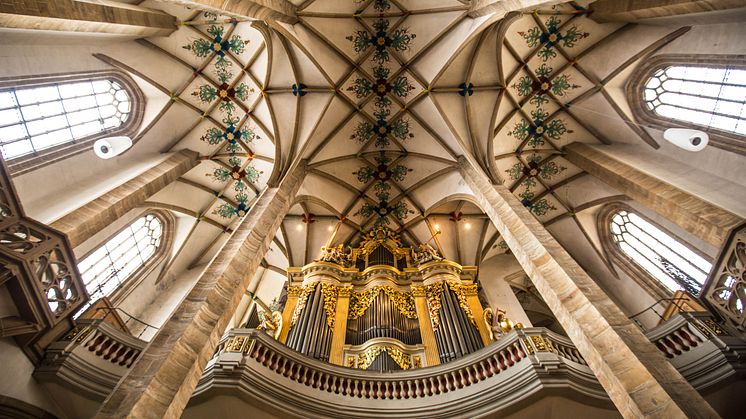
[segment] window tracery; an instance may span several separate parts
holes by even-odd
[[[15,174],[38,168],[41,164],[56,161],[88,149],[93,141],[105,136],[122,135],[133,135],[141,121],[144,102],[142,94],[130,78],[117,72],[106,71],[73,74],[62,76],[38,76],[0,80],[0,151]]]
[[[81,313],[91,304],[100,298],[108,296],[121,287],[139,271],[158,255],[163,246],[164,220],[153,213],[148,213],[140,217],[109,239],[102,245],[79,261],[78,267],[88,292],[91,297],[87,306],[80,310]]]
[[[720,55],[661,55],[645,62],[636,72],[627,87],[627,93],[635,118],[642,124],[663,130],[674,127],[685,127],[706,131],[710,136],[712,145],[746,155],[746,59],[742,56]]]
[[[646,288],[656,290],[659,297],[669,297],[674,291],[684,290],[694,295],[699,294],[712,266],[711,262],[697,252],[693,250],[683,241],[626,205],[612,204],[602,210],[599,216],[599,233],[604,235],[602,242],[608,255],[628,272],[633,278],[647,282]]]

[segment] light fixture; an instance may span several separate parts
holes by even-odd
[[[470,230],[471,228],[471,224],[468,222],[466,222],[464,226],[466,230]]]
[[[297,223],[296,230],[298,231],[302,231],[303,229],[303,224],[299,223],[298,225]]]
[[[331,226],[328,226],[328,231],[331,232],[333,231],[333,226],[329,225]]]
[[[436,231],[440,231],[440,226],[437,224],[436,224],[433,226]]]
[[[664,133],[664,138],[671,143],[685,150],[695,152],[700,151],[706,147],[709,141],[709,137],[707,133],[697,130],[677,128],[669,128]]]
[[[126,136],[118,136],[114,137],[109,137],[100,139],[94,142],[93,148],[95,155],[102,159],[110,159],[124,152],[132,146],[132,140]]]

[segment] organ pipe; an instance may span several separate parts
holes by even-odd
[[[448,362],[462,357],[483,347],[482,336],[473,322],[482,320],[481,305],[475,303],[476,287],[474,280],[477,268],[461,266],[453,262],[442,259],[432,247],[420,245],[417,251],[403,246],[395,233],[381,226],[365,234],[363,242],[343,254],[341,246],[322,249],[322,259],[300,268],[288,268],[289,284],[298,300],[294,315],[296,321],[290,327],[286,342],[288,347],[313,358],[336,363],[351,363],[375,371],[391,371],[420,365],[427,349],[428,363]],[[431,327],[431,319],[420,321],[423,316],[438,316],[438,326],[433,333],[423,334],[419,327]],[[349,307],[348,312],[336,313],[340,308],[336,300],[344,289],[346,301],[340,307]],[[423,335],[430,341],[423,342]],[[415,298],[415,286],[418,290]]]

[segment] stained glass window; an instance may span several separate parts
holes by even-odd
[[[685,245],[659,228],[633,212],[621,210],[611,215],[610,228],[614,241],[622,252],[651,275],[670,291],[685,290],[695,295],[699,293],[705,281],[712,266],[710,262],[691,250]]]
[[[89,304],[102,297],[109,295],[120,286],[136,271],[154,256],[161,243],[162,221],[152,213],[139,218],[89,255],[79,261],[78,267],[91,299]],[[87,306],[79,311],[84,311]]]
[[[746,69],[717,67],[674,65],[658,70],[647,82],[644,89],[644,98],[647,108],[661,116],[741,135],[746,135]]]
[[[6,160],[30,154],[62,144],[74,142],[90,136],[115,129],[127,121],[132,107],[130,95],[120,83],[110,79],[90,79],[71,82],[53,83],[35,86],[12,88],[0,90],[0,148]]]

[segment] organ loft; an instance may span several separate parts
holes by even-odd
[[[742,418],[746,382],[746,0],[2,0],[0,4],[0,272],[0,418],[187,418],[509,418]]]

